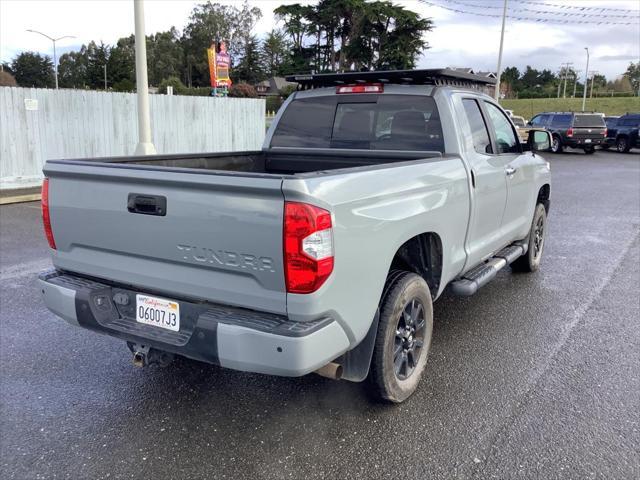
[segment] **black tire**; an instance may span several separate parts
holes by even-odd
[[[528,237],[528,248],[527,253],[514,261],[511,266],[514,271],[523,272],[534,272],[539,269],[544,247],[547,218],[546,211],[544,205],[537,204]]]
[[[620,153],[628,153],[630,149],[630,145],[628,140],[626,137],[622,136],[617,139],[616,140],[616,150]]]
[[[595,147],[591,146],[592,147],[585,147],[584,150],[585,154],[591,154],[595,153]]]
[[[554,135],[552,138],[552,142],[551,149],[553,153],[561,153],[563,152],[563,148],[561,139],[558,135]]]
[[[411,396],[416,390],[425,367],[431,340],[433,325],[433,316],[432,299],[428,285],[422,277],[414,273],[394,271],[389,275],[380,306],[380,317],[368,381],[370,393],[375,399],[393,403],[401,403]]]

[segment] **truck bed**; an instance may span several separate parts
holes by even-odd
[[[289,149],[283,148],[266,151],[251,151],[224,153],[208,153],[118,157],[109,157],[86,159],[54,160],[58,163],[104,164],[115,167],[136,168],[143,167],[156,170],[165,168],[205,170],[217,173],[228,172],[241,172],[253,174],[284,175],[296,175],[331,170],[384,164],[428,158],[441,157],[440,152],[424,151],[403,152],[398,150],[393,152],[344,149],[319,150],[315,149]]]

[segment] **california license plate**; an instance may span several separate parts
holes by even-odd
[[[179,331],[180,325],[180,316],[179,305],[177,302],[160,298],[136,294],[136,321],[142,323],[174,331]]]

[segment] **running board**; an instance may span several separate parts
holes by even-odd
[[[469,296],[475,294],[479,288],[485,285],[494,278],[501,269],[508,265],[527,252],[528,248],[528,244],[513,244],[501,250],[493,257],[484,263],[474,268],[466,273],[459,279],[451,283],[451,289],[454,294],[462,296]]]

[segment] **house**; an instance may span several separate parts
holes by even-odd
[[[256,93],[257,91],[258,96],[264,97],[271,96],[279,96],[281,90],[287,87],[291,86],[295,86],[298,84],[291,82],[287,82],[284,77],[272,77],[255,85]]]

